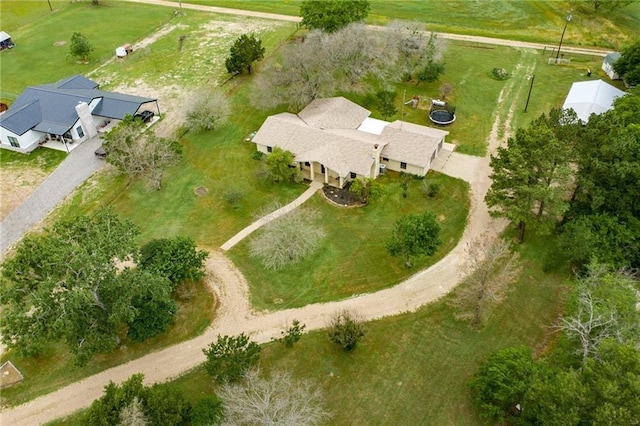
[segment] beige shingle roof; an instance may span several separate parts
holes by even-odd
[[[321,129],[355,129],[370,115],[370,111],[342,97],[335,97],[331,98],[315,99],[298,114],[301,119],[306,122],[309,126]]]
[[[316,99],[298,115],[283,113],[268,117],[254,137],[252,142],[268,146],[276,146],[292,152],[298,162],[317,162],[345,177],[351,172],[366,176],[370,175],[376,154],[374,146],[378,144],[378,153],[390,159],[424,167],[428,166],[439,142],[446,136],[448,132],[399,121],[388,124],[379,135],[356,130],[370,112],[343,98]],[[335,128],[317,127],[334,123]]]
[[[448,134],[448,132],[398,120],[387,125],[380,136],[386,145],[380,155],[394,160],[416,165],[421,167],[425,167],[429,165],[433,154],[441,140]]]

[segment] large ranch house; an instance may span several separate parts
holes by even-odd
[[[29,87],[20,95],[9,109],[0,116],[0,147],[25,153],[31,152],[39,146],[43,146],[68,152],[84,141],[110,129],[128,114],[133,115],[145,105],[154,104],[155,110],[159,113],[157,99],[135,96],[99,90],[99,84],[78,74],[55,83]]]
[[[268,117],[252,139],[259,151],[269,155],[275,146],[295,154],[296,166],[302,170],[305,180],[321,180],[326,184],[341,188],[348,182],[357,178],[376,178],[384,169],[424,176],[443,145],[445,137],[448,132],[402,121],[387,122],[369,117],[370,111],[342,97],[315,99],[298,114],[282,113]]]

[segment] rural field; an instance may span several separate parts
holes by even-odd
[[[145,181],[126,179],[109,164],[69,196],[40,226],[113,207],[116,213],[141,228],[140,242],[184,235],[218,256],[221,245],[264,213],[294,200],[308,188],[305,184],[274,182],[261,176],[262,162],[252,158],[256,146],[245,139],[270,115],[287,110],[283,107],[260,111],[251,104],[254,75],[229,76],[223,62],[234,40],[248,31],[257,35],[266,49],[264,62],[278,56],[281,48],[305,32],[290,22],[212,13],[175,8],[112,0],[102,0],[97,8],[84,1],[51,0],[52,13],[45,2],[1,1],[2,29],[9,28],[17,46],[0,57],[0,101],[10,104],[26,86],[52,82],[77,73],[99,82],[103,90],[157,98],[162,118],[153,128],[160,136],[178,136],[183,155],[177,164],[165,170],[162,189],[154,192]],[[573,273],[569,264],[559,261],[555,242],[532,231],[528,240],[517,249],[526,267],[514,287],[480,330],[459,319],[450,294],[417,310],[366,322],[366,336],[355,351],[347,353],[330,343],[325,330],[311,330],[291,349],[277,342],[264,343],[259,365],[264,374],[285,370],[297,378],[308,379],[321,390],[331,415],[328,424],[483,424],[467,384],[481,362],[496,349],[520,345],[531,346],[538,355],[549,352],[559,337],[552,325],[564,311]],[[250,237],[225,253],[248,283],[251,310],[264,313],[342,300],[390,288],[445,258],[460,242],[473,209],[470,183],[432,170],[424,179],[405,179],[393,171],[381,177],[382,195],[362,208],[346,209],[329,204],[318,193],[301,208],[313,210],[327,235],[315,256],[278,271],[268,270],[249,251]],[[602,56],[570,54],[571,64],[563,66],[548,65],[549,51],[448,40],[443,51],[444,72],[435,83],[400,82],[395,85],[397,113],[390,117],[429,126],[428,107],[445,82],[453,85],[447,101],[456,107],[457,121],[448,127],[447,143],[456,144],[456,152],[478,159],[491,153],[490,142],[501,142],[551,108],[561,107],[572,82],[607,78],[600,68]],[[25,357],[10,351],[3,353],[0,362],[11,360],[26,377],[23,383],[2,391],[0,406],[13,407],[105,370],[202,335],[215,321],[219,300],[217,277],[212,270],[205,280],[187,289],[179,300],[178,313],[170,330],[143,343],[126,342],[121,349],[95,357],[85,367],[75,367],[71,353],[61,344],[51,343],[39,357]],[[569,3],[528,1],[438,2],[372,0],[367,24],[384,25],[395,19],[419,19],[430,30],[555,44]],[[617,49],[629,43],[640,24],[640,2],[607,15],[591,15],[584,4],[576,7],[564,43]],[[62,154],[41,149],[26,157],[0,149],[0,175],[3,179],[1,219],[23,200],[64,158]],[[415,256],[413,270],[387,252],[387,241],[396,221],[406,214],[432,210],[440,222],[442,245],[433,256]],[[231,109],[228,125],[214,131],[188,132],[182,125],[196,97],[214,90],[222,91]],[[165,385],[180,390],[191,403],[220,390],[200,365]],[[195,0],[188,3],[297,15],[301,1]],[[67,43],[74,31],[84,32],[96,48],[87,64],[67,59]],[[381,119],[369,93],[337,93],[373,111],[372,117]],[[124,60],[114,59],[113,48],[127,42],[134,44],[134,54]],[[441,192],[435,197],[425,197],[424,185],[436,182]],[[80,423],[82,412],[50,424],[73,425]],[[510,77],[500,81],[492,77],[493,68],[505,68]],[[416,109],[401,104],[415,95],[421,100]],[[230,191],[238,198],[233,204],[228,201]],[[260,74],[260,62],[253,73]]]

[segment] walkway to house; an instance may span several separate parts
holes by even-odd
[[[105,164],[105,160],[96,158],[94,152],[102,143],[102,138],[96,137],[82,143],[69,153],[63,161],[47,178],[42,184],[37,187],[29,197],[0,223],[0,259],[4,258],[5,252],[16,242],[22,238],[23,234],[40,221],[69,194]]]
[[[221,246],[222,250],[227,251],[229,250],[243,239],[253,232],[271,221],[280,217],[291,211],[302,204],[314,195],[318,189],[322,188],[323,184],[317,181],[312,181],[308,189],[292,202],[277,210],[257,220],[239,232]]]

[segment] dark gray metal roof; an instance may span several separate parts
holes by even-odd
[[[123,94],[98,90],[71,90],[70,92],[86,96],[92,96],[93,99],[98,98],[102,98],[100,103],[94,109],[91,114],[114,119],[123,119],[127,114],[134,115],[142,104],[156,101],[156,99]]]
[[[92,112],[93,115],[114,119],[123,119],[127,114],[134,115],[142,104],[157,101],[155,99],[103,91],[92,88],[72,88],[70,87],[98,85],[92,81],[81,76],[76,76],[69,79],[62,80],[58,83],[29,87],[22,93],[7,112],[0,119],[0,126],[20,135],[30,129],[55,134],[62,134],[71,128],[78,119],[75,108],[81,101],[89,104],[96,99],[101,99]],[[65,88],[57,88],[57,84]]]
[[[23,134],[38,124],[43,119],[40,110],[40,106],[38,100],[34,100],[19,107],[13,107],[0,116],[0,126],[5,128],[18,135],[22,135]]]
[[[95,89],[99,87],[99,84],[81,75],[75,75],[75,76],[63,79],[55,83],[55,87],[59,89]]]

